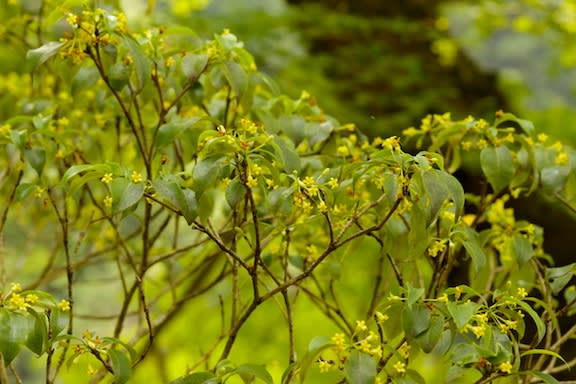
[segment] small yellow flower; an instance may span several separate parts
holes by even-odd
[[[469,151],[472,146],[472,142],[468,140],[464,141],[463,140],[460,144],[463,150],[465,151]]]
[[[436,257],[439,253],[443,253],[446,249],[446,242],[442,240],[437,240],[430,246],[428,250],[428,254],[432,257]]]
[[[175,62],[173,57],[168,57],[165,62],[166,67],[168,67],[168,68],[173,66]]]
[[[521,287],[520,286],[517,290],[517,296],[522,299],[524,299],[528,294],[527,290],[525,288]]]
[[[58,308],[61,310],[65,312],[69,311],[71,307],[70,303],[68,300],[62,299],[58,304]]]
[[[403,343],[399,349],[400,354],[405,358],[407,359],[409,356],[410,345],[406,343]]]
[[[548,139],[548,135],[544,133],[541,133],[537,135],[537,140],[542,143],[545,143]]]
[[[404,136],[411,137],[419,134],[419,130],[418,130],[414,127],[410,127],[408,128],[403,130],[402,133]]]
[[[328,209],[326,203],[324,201],[320,201],[317,205],[317,209],[322,213],[324,213],[328,211]]]
[[[34,195],[37,198],[41,198],[44,193],[46,190],[45,188],[38,186],[35,188]]]
[[[445,303],[447,303],[449,300],[448,296],[445,292],[443,295],[438,298],[438,301]]]
[[[108,195],[108,196],[105,197],[103,202],[106,207],[110,208],[112,205],[113,201],[112,197]]]
[[[13,292],[20,292],[22,289],[21,284],[17,282],[13,282],[12,284],[11,282],[11,286],[10,290]]]
[[[39,301],[39,297],[35,294],[29,294],[25,296],[25,301],[30,304],[35,304]]]
[[[332,367],[332,363],[328,361],[324,360],[321,360],[318,364],[319,369],[321,373],[329,372],[330,371]]]
[[[378,311],[377,310],[375,314],[376,318],[376,321],[380,324],[388,320],[389,318],[390,317],[386,314],[382,314],[382,313]]]
[[[141,174],[140,173],[136,171],[132,171],[131,177],[131,181],[134,183],[138,183],[142,182],[143,178]]]
[[[474,333],[477,338],[482,338],[480,337],[484,336],[486,329],[486,325],[484,324],[482,324],[478,326],[473,326],[469,327],[472,332]]]
[[[332,189],[334,189],[338,187],[339,185],[339,183],[337,179],[333,177],[328,181],[328,186]]]
[[[510,374],[512,371],[513,366],[512,365],[510,362],[506,361],[506,362],[500,364],[498,368],[501,372],[508,374]]]
[[[14,309],[24,311],[28,307],[28,303],[26,301],[24,297],[17,293],[13,293],[10,297],[9,302],[9,306]]]
[[[555,164],[558,165],[565,165],[569,163],[569,157],[567,153],[563,151],[562,150],[555,158]]]
[[[108,184],[109,184],[113,181],[113,177],[112,173],[105,173],[101,179],[100,179],[103,183]]]
[[[344,157],[349,155],[350,153],[350,152],[347,146],[342,145],[337,148],[337,154]]]
[[[257,187],[258,183],[257,179],[249,175],[246,181],[246,185],[251,188]]]
[[[90,365],[88,365],[87,372],[87,373],[89,376],[93,376],[97,374],[98,371],[95,369]]]
[[[485,139],[481,139],[476,142],[476,147],[479,149],[483,149],[487,147],[488,143]]]
[[[367,326],[364,320],[359,320],[357,321],[356,322],[356,332],[366,331],[367,330]]]
[[[394,366],[393,366],[397,373],[401,375],[405,373],[406,371],[406,367],[405,363],[399,361],[395,363]]]

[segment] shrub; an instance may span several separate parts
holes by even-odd
[[[0,383],[18,376],[18,361],[27,349],[41,358],[46,384],[62,379],[120,383],[147,380],[198,383],[233,381],[290,382],[506,382],[539,379],[552,384],[554,374],[569,369],[559,353],[575,330],[560,327],[560,319],[574,319],[574,264],[557,267],[543,249],[542,227],[515,218],[509,200],[543,190],[573,211],[576,157],[571,149],[535,131],[529,122],[499,111],[492,123],[479,119],[452,120],[449,114],[427,116],[420,127],[406,129],[403,136],[422,152],[405,153],[399,137],[368,139],[352,124],[342,124],[324,113],[313,96],[304,91],[295,101],[281,94],[271,79],[257,71],[254,59],[228,30],[205,42],[185,27],[171,26],[132,30],[120,11],[71,7],[63,16],[60,9],[23,13],[12,8],[11,26],[29,25],[9,36],[13,45],[38,38],[42,44],[27,51],[27,71],[3,76],[1,143],[4,149],[2,184],[2,266],[25,285],[14,284],[2,295],[0,349],[3,362]],[[487,184],[479,194],[467,193],[454,175],[464,158],[478,159]],[[273,349],[285,357],[276,369],[267,352]],[[35,263],[20,264],[18,255]],[[434,362],[434,373],[425,369]]]

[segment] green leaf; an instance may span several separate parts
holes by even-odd
[[[524,357],[524,356],[537,354],[540,355],[546,355],[551,356],[562,361],[566,364],[567,364],[566,360],[560,355],[557,353],[553,351],[544,349],[531,349],[529,350],[521,353],[519,357]]]
[[[422,199],[421,207],[427,214],[427,224],[433,221],[445,200],[450,200],[454,202],[456,209],[455,215],[457,219],[461,215],[464,204],[464,191],[462,186],[456,178],[444,171],[434,169],[430,169],[420,173],[425,194]]]
[[[46,317],[42,314],[40,314],[33,310],[29,309],[29,311],[34,318],[34,325],[33,329],[29,333],[26,340],[25,345],[28,349],[34,353],[39,356],[44,352],[45,348],[48,338],[48,331],[46,323]]]
[[[84,91],[92,87],[100,79],[100,75],[96,67],[91,66],[81,68],[76,74],[72,80],[71,87],[71,92],[74,96],[79,92]]]
[[[189,80],[193,79],[197,79],[207,66],[209,59],[208,55],[202,54],[188,54],[182,59],[181,64],[182,72],[187,76]]]
[[[131,71],[131,66],[127,65],[122,62],[117,62],[110,67],[108,75],[108,80],[111,86],[115,91],[119,91],[123,89],[129,82]]]
[[[246,72],[241,65],[236,62],[232,60],[228,60],[225,64],[224,74],[234,93],[240,98],[244,95],[248,84],[248,77]]]
[[[425,291],[424,288],[417,288],[413,287],[410,283],[407,283],[407,303],[408,307],[412,307],[412,305],[416,303],[424,294]]]
[[[198,122],[203,119],[199,117],[192,117],[190,118],[180,119],[176,119],[167,123],[160,125],[157,136],[156,144],[159,149],[164,147],[172,143],[175,138],[176,138],[187,129],[191,128]]]
[[[512,249],[514,254],[515,259],[517,260],[520,266],[530,260],[534,255],[534,250],[532,246],[531,241],[527,238],[519,234],[515,234],[513,240],[513,245]]]
[[[374,359],[369,355],[361,352],[357,350],[353,350],[348,357],[344,367],[344,373],[349,384],[371,384],[373,383],[377,373],[377,365]]]
[[[58,53],[60,49],[64,44],[63,42],[56,42],[52,41],[45,44],[38,48],[34,49],[28,51],[26,55],[26,62],[27,66],[33,70],[37,69],[41,65],[53,56]]]
[[[237,178],[233,179],[228,185],[226,189],[225,196],[227,202],[231,208],[235,208],[238,203],[243,199],[246,193],[246,189]]]
[[[318,358],[321,352],[331,347],[331,342],[325,337],[316,337],[309,343],[308,350],[299,363],[299,367],[300,383],[304,382],[306,375],[310,367]],[[292,371],[286,370],[284,373],[285,378],[289,378],[294,370],[298,369],[298,366],[295,366]]]
[[[543,372],[531,371],[530,371],[526,373],[528,373],[541,379],[546,383],[549,384],[560,384],[560,382],[555,379],[555,378],[548,374]]]
[[[537,330],[538,342],[540,342],[544,336],[546,332],[546,327],[540,315],[533,310],[532,307],[525,302],[517,299],[513,297],[508,298],[508,299],[522,308],[533,320],[536,326]]]
[[[29,196],[36,190],[37,186],[36,184],[28,183],[22,183],[17,186],[15,193],[15,198],[13,199],[17,202],[21,201],[25,199]]]
[[[291,173],[300,170],[301,165],[300,162],[300,158],[294,147],[293,143],[279,136],[274,136],[274,141],[275,147],[277,154],[280,158],[286,172]]]
[[[432,316],[430,321],[430,325],[428,329],[424,332],[416,337],[416,342],[424,352],[429,353],[431,352],[441,339],[443,333],[445,320],[442,316]]]
[[[546,278],[550,285],[554,294],[558,294],[570,281],[576,273],[576,262],[568,265],[560,267],[550,268],[546,268]]]
[[[451,301],[447,303],[447,308],[458,329],[463,329],[469,322],[477,311],[479,304],[473,302],[457,303]]]
[[[462,245],[465,249],[467,253],[471,258],[474,272],[477,273],[486,265],[486,256],[480,242],[478,233],[473,229],[464,224],[458,224],[451,234],[451,239],[454,243]]]
[[[172,207],[180,212],[188,224],[191,224],[198,215],[198,204],[195,192],[188,189],[183,189],[178,183],[164,180],[155,180],[152,184],[156,193],[160,198],[162,200],[168,203]]]
[[[495,193],[498,193],[506,187],[512,179],[515,173],[514,158],[513,160],[512,152],[505,146],[499,146],[497,147],[487,147],[482,150],[480,154],[480,161],[482,170]]]
[[[218,383],[214,379],[216,378],[212,373],[208,372],[198,372],[180,377],[170,382],[170,384],[207,384]]]
[[[545,191],[560,192],[564,186],[567,178],[570,174],[572,170],[569,166],[551,166],[542,168],[540,172],[540,179],[542,186]]]
[[[196,194],[200,197],[207,188],[213,186],[215,181],[219,178],[222,169],[227,162],[227,158],[219,154],[215,154],[199,160],[198,161],[193,170],[192,174],[194,182],[193,187]]]
[[[16,357],[20,350],[20,345],[25,343],[30,334],[34,329],[34,321],[33,317],[9,311],[3,308],[0,308],[0,353],[3,355],[5,364],[8,365]]]
[[[135,89],[136,93],[140,92],[146,85],[150,81],[151,77],[151,66],[149,61],[145,53],[143,48],[140,43],[136,41],[133,37],[124,34],[123,38],[125,46],[128,47],[130,54],[134,61],[133,63],[135,68],[136,76],[136,80]]]
[[[415,305],[411,308],[406,306],[402,312],[402,326],[406,336],[406,338],[410,340],[419,335],[428,329],[430,325],[430,321],[431,317],[430,312],[424,303],[420,303]]]
[[[264,366],[255,364],[242,364],[236,369],[236,373],[241,377],[245,384],[249,384],[254,382],[254,378],[259,379],[265,383],[269,384],[273,384],[273,380],[270,374]]]
[[[34,148],[30,149],[26,149],[23,154],[25,159],[27,163],[29,163],[39,176],[41,176],[45,164],[46,158],[46,151],[42,148]]]
[[[114,349],[110,349],[107,353],[110,358],[111,365],[115,379],[114,384],[123,384],[127,382],[130,378],[132,374],[132,367],[131,362],[128,356],[124,353],[120,351]]]
[[[113,212],[120,212],[132,207],[138,203],[142,197],[144,192],[144,183],[133,183],[125,178],[116,178],[110,183],[111,195],[113,200],[112,207]]]

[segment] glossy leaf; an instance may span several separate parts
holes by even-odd
[[[33,69],[37,68],[53,56],[57,54],[64,44],[63,42],[57,42],[53,41],[45,44],[38,48],[34,49],[28,51],[26,55],[26,62],[29,68]]]
[[[114,384],[123,384],[127,382],[130,378],[132,374],[132,367],[131,362],[128,356],[124,353],[115,349],[110,349],[107,353],[110,358],[110,362],[113,372],[115,379]]]
[[[514,176],[515,170],[514,160],[511,151],[505,146],[500,146],[496,147],[486,147],[481,151],[480,156],[481,167],[484,174],[487,178],[495,193],[498,193],[504,189],[510,182]]]
[[[406,336],[406,338],[410,340],[419,335],[428,329],[430,325],[430,321],[431,317],[429,309],[422,303],[414,305],[412,308],[406,306],[402,312],[402,326]]]
[[[456,302],[450,301],[446,304],[448,310],[458,329],[464,329],[465,325],[468,324],[478,309],[479,305],[473,302],[458,303]]]
[[[373,357],[357,350],[352,350],[344,366],[344,373],[349,384],[371,384],[373,383],[377,373],[377,366]]]
[[[125,178],[116,178],[110,183],[111,195],[113,200],[112,207],[114,212],[120,212],[132,207],[140,201],[144,193],[144,183],[134,183]]]
[[[244,383],[248,384],[253,383],[255,378],[267,384],[273,384],[273,380],[270,374],[264,366],[255,364],[242,364],[236,369],[236,373],[241,377]]]
[[[183,376],[174,380],[169,383],[171,384],[216,384],[215,378],[213,374],[209,372],[197,372],[187,375]]]

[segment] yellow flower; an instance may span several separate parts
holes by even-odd
[[[510,362],[506,361],[506,362],[500,364],[498,368],[501,372],[508,374],[510,374],[512,371],[513,366],[512,365]]]
[[[405,358],[407,359],[409,356],[410,345],[406,343],[403,343],[399,349],[400,354]]]
[[[402,375],[403,374],[406,372],[406,367],[405,363],[399,361],[395,363],[394,366],[393,366],[397,373]]]
[[[173,57],[168,57],[165,62],[166,67],[171,67],[174,65],[174,61],[175,62]]]
[[[61,310],[65,312],[69,311],[71,307],[70,303],[68,300],[62,299],[58,304],[58,308]]]
[[[17,293],[13,293],[10,297],[9,302],[9,306],[14,309],[24,311],[28,307],[28,303],[26,301],[24,297]]]
[[[567,153],[563,151],[562,150],[555,158],[555,164],[558,165],[565,165],[569,163],[569,157]]]
[[[134,183],[138,183],[142,182],[143,179],[141,174],[140,173],[136,171],[132,171],[131,178],[132,182]]]
[[[329,372],[330,371],[332,367],[332,363],[328,361],[324,360],[321,360],[318,365],[319,369],[321,373]]]
[[[113,177],[112,173],[107,173],[103,175],[104,176],[100,179],[103,183],[108,184],[112,183]]]
[[[411,137],[416,135],[419,134],[419,130],[413,127],[409,127],[409,128],[403,130],[402,133],[404,136]]]
[[[113,201],[112,197],[108,195],[108,196],[105,197],[103,202],[105,206],[109,208],[110,207],[112,206]]]
[[[382,313],[378,311],[377,310],[375,314],[376,318],[376,321],[380,324],[384,322],[389,319],[389,316],[386,314],[382,314]]]
[[[366,324],[364,320],[358,320],[360,321],[356,321],[356,331],[359,332],[367,330],[367,328]]]
[[[517,290],[517,296],[523,299],[528,295],[528,293],[526,289],[522,287],[519,287]]]
[[[326,203],[324,201],[320,201],[317,205],[318,210],[322,213],[324,213],[328,211],[328,209]]]
[[[22,289],[21,284],[17,282],[13,282],[12,284],[11,282],[11,286],[10,290],[13,292],[20,292]]]
[[[482,149],[486,148],[488,144],[486,140],[485,139],[481,139],[477,141],[476,145],[478,149]]]
[[[332,189],[334,189],[338,187],[339,185],[339,183],[337,179],[333,177],[328,181],[328,186]]]
[[[460,143],[463,150],[466,151],[470,150],[470,149],[472,146],[472,142],[468,140],[464,141],[463,141]]]
[[[37,198],[41,198],[43,194],[46,190],[45,188],[38,186],[35,188],[34,195]]]
[[[341,156],[347,156],[351,153],[350,152],[347,146],[342,145],[337,148],[337,154]]]
[[[258,184],[258,180],[251,176],[248,176],[247,181],[246,179],[246,184],[247,186],[252,188],[257,186]]]
[[[445,303],[446,303],[450,300],[449,299],[446,293],[443,294],[443,295],[438,298],[438,301]]]
[[[539,133],[541,134],[538,134],[537,138],[539,142],[543,143],[547,141],[548,139],[548,135],[544,133]]]
[[[25,301],[30,304],[35,304],[39,301],[39,297],[35,294],[29,294],[25,296]]]
[[[437,240],[430,246],[428,250],[428,254],[432,257],[435,257],[440,253],[444,252],[446,249],[446,242],[442,240]]]

